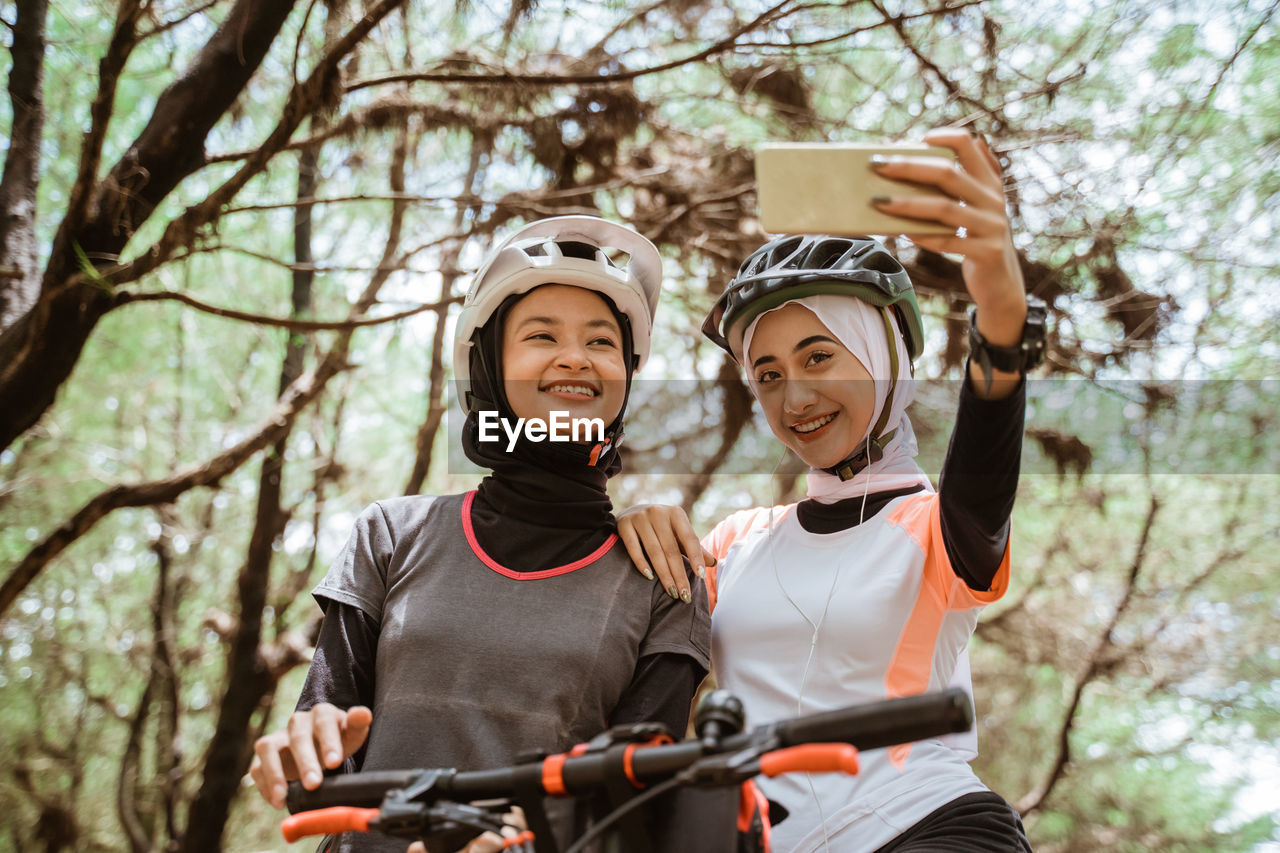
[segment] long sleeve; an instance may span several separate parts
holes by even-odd
[[[1009,396],[1000,400],[983,400],[973,393],[967,373],[960,394],[956,421],[939,481],[941,528],[947,553],[955,572],[972,590],[988,590],[1008,544],[1011,517],[1019,476],[1025,413],[1025,381]]]
[[[378,632],[376,624],[359,608],[339,602],[330,602],[325,613],[312,662],[295,710],[305,711],[324,701],[344,709],[356,705],[372,706],[374,695],[374,675]]]
[[[311,665],[295,710],[304,711],[326,702],[344,709],[357,705],[373,708],[375,662],[379,627],[358,607],[334,601],[328,603]],[[366,751],[363,747],[344,762],[339,772],[350,772],[360,769]]]
[[[635,677],[619,701],[610,720],[611,725],[645,721],[662,722],[677,740],[683,737],[688,725],[691,703],[699,685],[707,673],[706,667],[690,656],[671,653],[658,653],[643,657],[638,661]]]

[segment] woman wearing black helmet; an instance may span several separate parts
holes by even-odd
[[[883,246],[873,239],[797,236],[775,239],[747,259],[708,317],[703,331],[740,363],[775,435],[810,465],[807,498],[796,504],[738,512],[718,525],[698,546],[679,510],[650,507],[620,518],[620,532],[641,565],[646,551],[665,583],[668,571],[662,553],[677,544],[695,560],[717,564],[706,573],[713,609],[713,657],[718,683],[741,696],[754,723],[946,687],[984,606],[1003,595],[1009,578],[1009,521],[1017,482],[1024,407],[1023,375],[1041,351],[1036,312],[1029,312],[1005,211],[1000,168],[985,144],[962,131],[939,131],[925,139],[956,150],[961,169],[918,160],[876,164],[882,177],[939,187],[947,198],[876,199],[883,212],[963,228],[964,236],[913,237],[921,248],[964,254],[964,281],[976,307],[972,356],[938,493],[915,461],[916,445],[905,410],[913,395],[911,362],[924,348],[919,309],[907,274]],[[791,813],[772,831],[775,851],[1029,850],[1020,820],[1007,803],[980,783],[962,756],[939,740],[862,754],[859,775],[792,776],[758,782],[763,792]]]
[[[343,765],[364,770],[449,766],[479,769],[512,763],[521,752],[565,750],[614,724],[657,719],[679,736],[684,730],[692,697],[710,662],[706,593],[699,587],[681,603],[637,577],[617,540],[605,481],[621,467],[616,449],[632,374],[645,361],[662,279],[658,251],[630,228],[593,217],[571,216],[534,222],[501,244],[477,273],[455,326],[455,371],[466,419],[462,441],[468,458],[492,471],[473,492],[447,496],[413,496],[375,502],[362,513],[345,548],[314,593],[326,614],[301,700],[286,729],[259,738],[251,774],[262,795],[279,808],[287,778],[314,789],[323,771]],[[512,425],[554,421],[556,412],[589,427],[564,439]],[[342,850],[404,850],[405,843],[380,835],[348,835],[339,842]],[[624,269],[609,259],[613,248],[630,256]]]

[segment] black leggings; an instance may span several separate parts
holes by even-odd
[[[964,795],[941,806],[892,841],[880,848],[876,853],[933,853],[943,850],[953,853],[1030,853],[1031,848],[1018,813],[1002,798],[991,791]]]

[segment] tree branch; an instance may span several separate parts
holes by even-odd
[[[227,659],[227,687],[220,704],[216,731],[205,758],[203,780],[192,806],[191,824],[201,828],[196,839],[190,834],[183,839],[184,850],[217,849],[236,786],[236,766],[242,761],[252,714],[274,690],[277,679],[271,667],[265,667],[262,655],[262,626],[275,545],[289,519],[281,504],[289,430],[279,435],[262,458],[254,524],[249,540],[246,558],[237,578],[238,618]],[[290,335],[286,340],[279,381],[281,394],[301,375],[306,340],[299,335]],[[294,257],[302,268],[313,261],[310,207],[295,208],[294,227]],[[293,318],[310,312],[314,272],[300,268],[292,276],[291,309]],[[309,150],[299,158],[296,196],[314,196],[318,169],[318,150]]]
[[[252,153],[242,168],[200,202],[188,208],[168,225],[160,238],[132,262],[120,268],[121,277],[113,276],[113,281],[138,279],[166,261],[180,248],[189,243],[189,237],[219,217],[222,210],[248,182],[266,168],[269,161],[284,148],[300,124],[327,100],[339,73],[339,64],[359,43],[380,20],[405,0],[381,0],[378,4],[339,39],[304,82],[292,89],[279,122],[260,147]]]
[[[0,334],[0,447],[6,447],[42,416],[75,366],[87,339],[110,304],[110,295],[100,282],[69,284],[87,257],[116,258],[138,226],[179,182],[202,165],[205,137],[253,75],[293,6],[293,0],[238,0],[222,24],[202,48],[184,74],[161,94],[148,124],[104,180],[95,185],[74,187],[72,196],[84,200],[71,210],[56,231],[37,302],[20,320]]]
[[[719,445],[693,478],[683,485],[681,503],[687,514],[692,515],[693,506],[709,485],[714,474],[727,460],[751,416],[752,398],[740,375],[737,363],[727,356],[722,359],[716,382],[723,396],[724,417],[721,421],[721,435]]]
[[[503,71],[486,74],[451,74],[438,71],[429,71],[387,75],[353,83],[345,88],[348,93],[375,86],[399,83],[426,82],[458,84],[507,84],[555,86],[564,85],[603,85],[629,81],[703,61],[738,47],[738,39],[791,13],[782,11],[795,0],[782,0],[759,15],[751,21],[735,29],[730,35],[691,55],[647,68],[603,74],[526,74],[513,71]],[[439,63],[438,68],[456,63],[456,59]]]
[[[916,45],[914,41],[907,32],[903,17],[890,15],[878,0],[871,0],[871,4],[894,30],[903,44],[923,68],[940,82],[952,98],[979,110],[982,114],[993,115],[1002,125],[1007,123],[1006,119],[996,111],[988,107],[979,100],[965,94],[959,85],[949,78],[945,72]]]
[[[190,489],[215,485],[288,430],[300,411],[316,399],[332,377],[346,368],[346,342],[350,332],[344,332],[343,337],[316,368],[293,383],[265,421],[251,434],[232,447],[197,466],[191,466],[162,479],[129,485],[116,485],[99,493],[18,562],[0,587],[0,616],[4,615],[20,594],[49,562],[116,509],[170,503]]]
[[[165,291],[161,292],[135,293],[121,292],[115,296],[116,305],[154,301],[177,301],[206,313],[225,318],[260,325],[304,332],[323,331],[340,331],[387,324],[430,311],[439,311],[461,301],[460,297],[449,298],[442,303],[426,303],[387,316],[354,320],[330,321],[314,321],[266,316],[212,305],[180,292]]]
[[[217,5],[221,0],[205,0],[205,2],[180,15],[174,19],[160,23],[138,35],[138,41],[140,42],[165,33],[179,26],[194,17],[207,11]]]
[[[136,25],[143,15],[144,4],[135,0],[128,0],[119,4],[117,17],[107,49],[99,64],[99,84],[95,98],[90,107],[90,126],[85,134],[76,177],[60,231],[64,229],[69,232],[79,231],[89,214],[89,206],[94,196],[103,147],[111,121],[118,82],[130,55],[138,42]]]
[[[428,404],[425,419],[415,438],[415,461],[404,490],[405,495],[419,494],[430,469],[436,435],[445,413],[444,397],[444,342],[447,325],[447,313],[445,307],[437,308],[430,358],[428,389]],[[476,183],[483,161],[492,149],[493,137],[488,135],[473,135],[467,174],[464,180],[464,197],[474,197]],[[458,239],[440,264],[442,268],[440,295],[437,304],[443,306],[449,301],[453,286],[459,275],[458,264],[464,243]],[[454,232],[461,232],[471,205],[460,200],[454,219]]]
[[[1144,565],[1151,531],[1160,506],[1157,496],[1152,491],[1137,548],[1129,569],[1121,598],[1107,624],[1099,634],[1084,667],[1075,679],[1070,700],[1058,729],[1055,756],[1049,771],[1039,785],[1018,802],[1016,808],[1023,816],[1039,810],[1063,774],[1071,759],[1070,736],[1085,688],[1097,675],[1103,663],[1105,650],[1113,642],[1112,635],[1119,621],[1126,611],[1134,596],[1139,576]]]

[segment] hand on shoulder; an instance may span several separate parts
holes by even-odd
[[[716,560],[713,554],[703,549],[683,508],[676,506],[640,504],[617,514],[618,534],[638,571],[651,580],[656,577],[670,596],[688,603],[692,600],[690,584],[684,565],[686,558],[698,578],[705,578],[706,566],[715,564]]]

